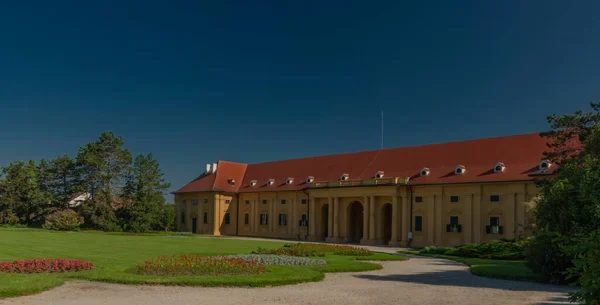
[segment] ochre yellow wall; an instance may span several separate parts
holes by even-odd
[[[181,193],[175,194],[177,229],[183,231],[192,231],[192,219],[197,218],[197,233],[220,235],[234,235],[308,240],[336,242],[348,242],[359,239],[361,244],[409,245],[408,235],[412,231],[411,246],[419,247],[431,245],[448,246],[469,243],[484,243],[501,238],[518,238],[531,234],[531,212],[525,207],[539,192],[532,181],[524,182],[507,182],[472,184],[425,185],[408,187],[404,185],[387,186],[321,188],[310,188],[306,192],[300,191],[244,193],[237,194],[213,192]],[[486,234],[486,228],[492,216],[499,217],[504,234]],[[446,232],[446,225],[450,223],[450,216],[458,216],[462,229],[460,233]],[[423,216],[422,231],[415,231],[415,216]],[[310,227],[302,227],[298,224],[302,214],[307,214]],[[260,214],[268,214],[268,225],[259,225]],[[279,225],[279,214],[287,215],[287,225]],[[204,211],[209,213],[208,225],[202,223]],[[490,202],[490,195],[499,195],[500,202]],[[224,224],[225,213],[230,213],[230,224]],[[459,201],[455,203],[450,201],[450,196],[459,196]],[[181,223],[181,211],[185,211],[186,223]],[[248,224],[244,224],[245,214],[248,214]],[[422,197],[422,202],[414,201],[417,196]],[[192,199],[198,200],[198,205],[192,205]],[[412,190],[412,217],[410,208]]]

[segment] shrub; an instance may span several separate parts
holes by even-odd
[[[262,254],[244,254],[240,255],[231,255],[226,257],[231,258],[240,258],[247,261],[254,261],[260,264],[267,265],[274,265],[297,266],[322,266],[327,264],[325,260],[302,257],[288,256],[284,255]]]
[[[430,247],[425,247],[425,248],[419,251],[419,253],[424,254],[432,254],[447,255],[446,253],[452,248],[442,247],[428,246]]]
[[[64,210],[58,211],[48,216],[43,227],[44,229],[62,231],[71,231],[83,224],[83,217],[79,216],[75,211],[68,209]]]
[[[225,275],[240,275],[259,274],[266,271],[265,266],[253,260],[247,260],[240,258],[236,258],[221,256],[204,256],[190,254],[184,255],[160,256],[147,261],[137,266],[136,270],[138,274],[147,275],[170,276],[189,276],[210,275],[214,276]]]
[[[49,273],[72,272],[93,269],[93,263],[79,260],[51,259],[39,259],[35,260],[24,260],[8,262],[0,262],[0,272],[17,273]]]
[[[583,239],[576,245],[568,248],[567,252],[574,256],[573,263],[574,267],[568,269],[568,274],[567,279],[577,279],[575,283],[581,288],[578,292],[571,294],[571,302],[584,302],[581,304],[594,305],[600,305],[600,282],[599,278],[600,270],[600,230]]]
[[[515,260],[524,259],[524,248],[528,241],[526,240],[519,241],[505,240],[499,240],[486,244],[469,244],[457,246],[452,248],[442,247],[427,247],[421,250],[420,253],[425,254],[437,254],[455,256],[473,258],[508,260]]]
[[[567,269],[573,267],[572,256],[564,252],[563,248],[571,245],[572,241],[568,237],[556,232],[551,232],[541,229],[525,248],[526,266],[538,275],[542,276],[543,280],[554,284],[571,282],[566,277]]]

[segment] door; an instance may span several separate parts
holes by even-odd
[[[192,233],[196,234],[197,232],[197,218],[193,218],[192,221]]]

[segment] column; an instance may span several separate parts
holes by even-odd
[[[333,209],[334,202],[333,197],[329,197],[328,200],[328,229],[327,227],[328,232],[327,237],[329,237],[329,238],[333,237],[334,217],[334,207]]]
[[[443,241],[443,235],[445,231],[446,227],[446,224],[443,219],[443,208],[442,193],[437,193],[439,194],[434,195],[434,199],[436,208],[435,210],[436,214],[436,223],[437,229],[436,231],[437,235],[436,240],[436,245],[440,246],[444,244]]]
[[[337,239],[339,236],[339,197],[334,197],[334,202],[333,200],[334,206],[334,211],[333,232],[333,236]]]
[[[277,196],[275,195],[273,199],[270,201],[269,210],[269,215],[270,213],[269,219],[270,217],[269,224],[269,229],[270,231],[274,236],[275,232],[277,218],[275,210],[276,200],[277,202]]]
[[[370,196],[370,200],[369,217],[369,239],[371,240],[375,240],[375,196]]]
[[[465,215],[465,220],[466,220],[463,225],[463,230],[462,234],[463,238],[463,243],[467,244],[471,243],[471,239],[473,227],[472,210],[472,194],[466,194],[465,197],[466,201],[465,202],[465,209],[464,207]]]
[[[315,224],[316,223],[315,218],[315,198],[311,196],[309,198],[309,216],[308,214],[309,220],[309,236],[313,236],[314,237],[316,235]]]
[[[220,219],[221,199],[219,195],[219,197],[215,196],[214,200],[213,209],[213,215],[212,219],[213,223],[213,235],[220,235],[220,229],[219,231],[220,225]]]
[[[435,200],[434,196],[426,196],[428,204],[427,212],[424,216],[423,222],[427,223],[427,227],[428,245],[435,245],[435,204],[434,200]]]
[[[515,236],[515,207],[517,203],[518,197],[516,193],[512,194],[513,200],[509,200],[507,205],[508,209],[507,210],[504,230],[503,234],[505,238],[509,239],[513,239]],[[502,218],[501,221],[502,223]]]
[[[398,214],[398,197],[394,195],[392,198],[392,225],[391,236],[390,245],[394,245],[394,246],[398,244]]]
[[[400,198],[402,198],[402,228],[401,235],[402,233],[401,240],[403,245],[407,245],[408,241],[408,235],[410,228],[409,229],[410,219],[411,215],[409,215],[409,202],[410,198],[407,198],[409,197],[404,195]]]
[[[287,222],[288,235],[293,236],[293,228],[295,227],[294,224],[294,206],[295,201],[294,198],[291,198],[290,200],[290,204],[288,210],[288,220],[287,218],[288,224]]]
[[[525,219],[525,193],[517,193],[516,214],[516,226],[517,232],[515,237],[518,238],[524,233]]]
[[[473,240],[471,240],[475,243],[481,243],[481,234],[482,230],[481,221],[481,194],[475,194],[473,200]]]
[[[369,197],[365,196],[363,198],[363,240],[368,240],[369,236],[369,217],[370,213],[369,204]]]

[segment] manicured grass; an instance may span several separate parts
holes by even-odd
[[[460,257],[435,254],[422,254],[414,250],[409,250],[407,251],[398,251],[399,253],[403,253],[438,258],[453,260],[464,264],[470,267],[471,273],[478,276],[501,279],[514,280],[520,280],[537,282],[541,282],[541,279],[529,269],[525,266],[524,261],[518,260],[498,260]]]
[[[279,242],[252,240],[243,240],[202,236],[173,236],[162,234],[137,235],[75,232],[52,232],[43,230],[19,229],[0,229],[0,261],[49,258],[79,259],[92,262],[95,266],[94,270],[71,273],[55,274],[22,274],[0,273],[0,297],[15,296],[40,292],[62,284],[66,280],[73,278],[114,283],[213,286],[243,286],[256,287],[282,285],[313,281],[318,281],[324,278],[324,272],[337,272],[364,271],[381,269],[380,265],[359,260],[404,260],[404,257],[380,253],[366,257],[357,257],[328,254],[322,258],[329,262],[327,266],[312,267],[292,266],[267,266],[268,272],[263,274],[248,276],[203,276],[181,277],[146,276],[134,274],[136,265],[159,255],[186,254],[213,255],[246,254],[259,247],[266,248],[282,247],[285,243]]]

